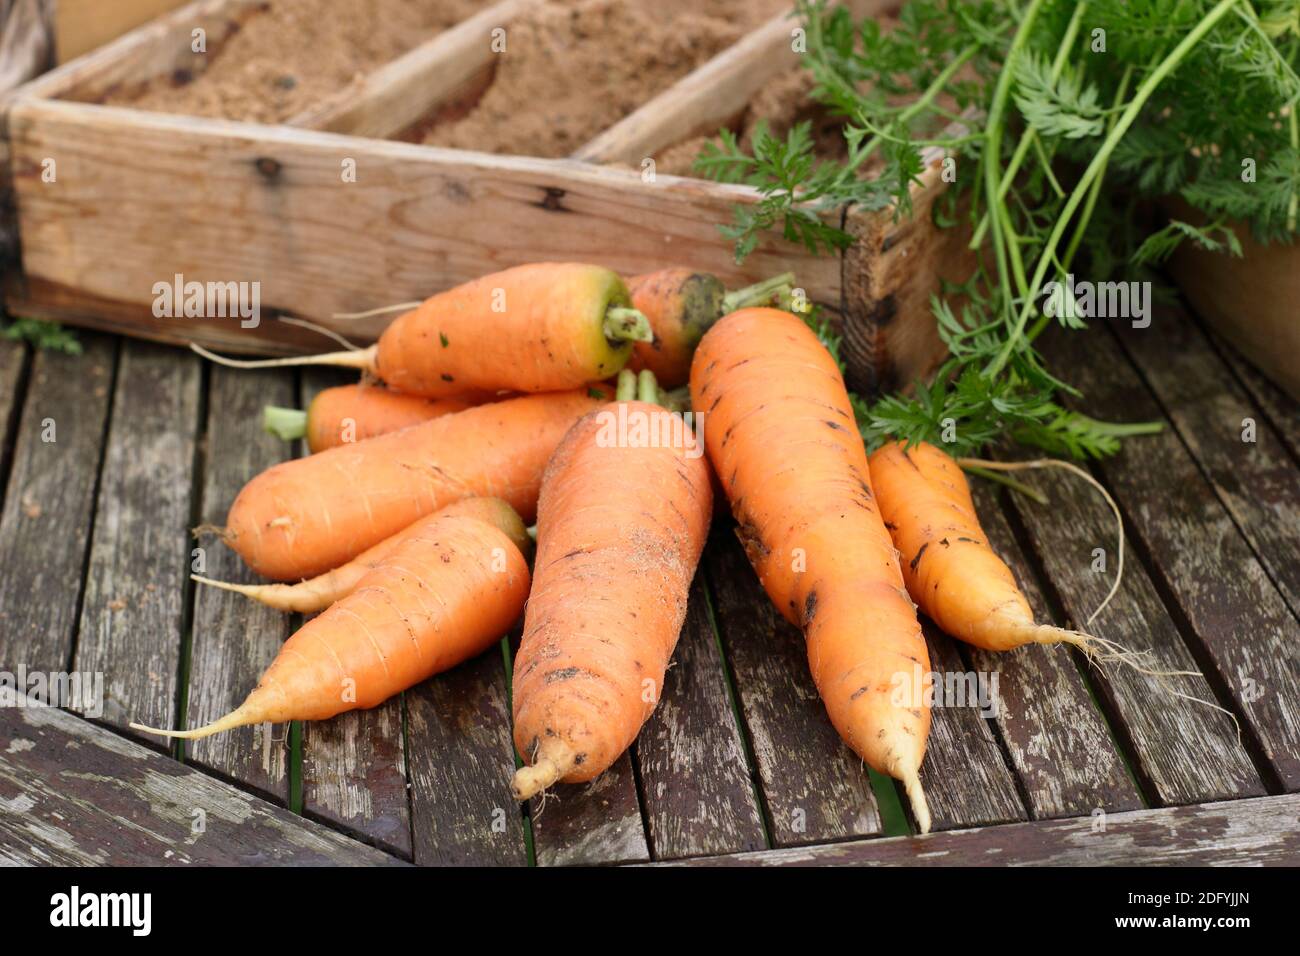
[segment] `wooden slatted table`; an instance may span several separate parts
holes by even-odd
[[[0,670],[103,671],[103,713],[0,707],[0,863],[374,863],[542,865],[680,862],[784,864],[1123,863],[1300,863],[1300,409],[1182,311],[1167,310],[1146,331],[1101,327],[1047,344],[1087,394],[1087,410],[1104,418],[1164,420],[1166,430],[1091,468],[1118,499],[1130,535],[1124,586],[1093,628],[1170,668],[1202,671],[1174,688],[1226,708],[1231,717],[1122,670],[1102,673],[1065,648],[1036,647],[1001,656],[966,648],[927,627],[935,670],[996,674],[1001,707],[987,717],[971,706],[937,708],[923,776],[938,833],[918,840],[893,782],[869,773],[832,731],[808,674],[801,636],[772,610],[724,520],[714,528],[661,704],[629,754],[597,782],[516,807],[506,787],[515,759],[508,731],[511,642],[378,708],[311,726],[249,728],[174,749],[126,730],[128,720],[194,725],[230,708],[250,687],[295,623],[228,593],[191,586],[189,570],[242,580],[249,574],[214,537],[191,538],[190,528],[221,521],[240,485],[255,472],[298,451],[260,432],[260,406],[303,402],[336,379],[328,372],[230,372],[166,347],[84,333],[85,355],[71,357],[0,343]],[[1047,508],[980,483],[976,499],[990,539],[1016,570],[1038,616],[1066,625],[1084,620],[1110,585],[1114,524],[1104,505],[1073,478],[1044,473],[1028,479],[1049,497]],[[1106,549],[1108,573],[1092,570],[1096,548]]]

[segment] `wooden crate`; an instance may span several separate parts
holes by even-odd
[[[685,137],[733,122],[763,83],[798,62],[791,48],[792,19],[776,17],[585,145],[571,158],[558,160],[441,149],[391,139],[437,108],[484,87],[491,74],[490,31],[519,15],[536,0],[504,0],[370,73],[339,96],[278,126],[233,122],[102,105],[108,94],[187,67],[192,29],[204,27],[211,51],[256,0],[198,0],[28,84],[12,101],[7,118],[22,267],[6,281],[9,311],[170,342],[196,341],[226,351],[280,353],[320,349],[321,336],[268,318],[255,330],[240,329],[237,319],[154,317],[154,284],[180,274],[189,282],[260,282],[262,316],[290,313],[341,330],[356,341],[372,338],[387,320],[337,322],[330,316],[412,299],[506,266],[543,259],[595,260],[628,275],[683,262],[739,285],[790,269],[809,296],[842,319],[852,386],[864,392],[909,381],[932,367],[942,353],[927,302],[941,274],[959,279],[970,267],[962,234],[933,227],[928,208],[940,189],[937,155],[915,189],[916,218],[896,224],[890,212],[833,211],[829,215],[862,239],[843,257],[819,256],[772,237],[738,266],[717,225],[730,221],[734,204],[755,202],[753,189],[665,175],[643,179],[641,159]],[[880,13],[896,0],[856,0],[857,14]],[[354,162],[357,182],[343,182],[341,168]],[[57,179],[46,183],[41,174],[52,158]]]

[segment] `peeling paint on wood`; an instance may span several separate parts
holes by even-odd
[[[1093,818],[1054,820],[948,832],[921,837],[892,838],[713,858],[666,865],[755,866],[919,866],[950,865],[1053,866],[1160,865],[1175,866],[1295,866],[1300,864],[1300,795],[1289,795],[1164,809],[1135,811],[1106,815],[1103,830]]]
[[[111,732],[58,709],[4,706],[0,708],[0,744],[22,737],[35,745],[15,753],[0,746],[0,798],[11,811],[0,813],[0,862],[45,865],[394,865],[401,861],[298,817]],[[68,753],[75,752],[75,771]]]

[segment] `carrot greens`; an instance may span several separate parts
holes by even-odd
[[[818,157],[808,123],[779,138],[759,127],[747,150],[727,131],[697,159],[697,169],[716,180],[753,185],[763,196],[757,204],[738,208],[724,229],[742,260],[769,229],[818,253],[844,249],[853,239],[828,212],[850,204],[911,215],[910,190],[923,170],[922,150],[942,148],[953,182],[933,212],[940,226],[967,225],[984,256],[967,282],[946,285],[931,306],[950,356],[927,386],[857,404],[864,437],[876,445],[887,436],[939,442],[958,455],[1002,437],[1079,459],[1114,453],[1123,437],[1155,427],[1105,424],[1064,406],[1062,398],[1079,392],[1047,368],[1033,343],[1052,321],[1074,329],[1087,324],[1077,308],[1050,310],[1043,297],[1078,272],[1093,280],[1144,279],[1185,241],[1224,254],[1242,254],[1234,223],[1245,223],[1259,242],[1290,241],[1296,232],[1300,192],[1300,76],[1300,6],[1284,0],[909,0],[891,31],[820,0],[801,0],[797,11],[806,34],[805,68],[814,75],[814,98],[842,118],[847,154],[842,160]],[[1145,228],[1152,200],[1172,201],[1168,223]]]

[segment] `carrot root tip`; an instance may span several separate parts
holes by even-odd
[[[253,712],[247,700],[237,709],[204,726],[187,730],[173,730],[151,727],[133,722],[129,723],[130,729],[168,738],[192,740],[204,738],[223,731],[261,722],[264,716]]]
[[[928,834],[931,829],[931,817],[926,796],[917,770],[910,768],[898,770],[898,779],[903,783],[920,835]]]
[[[554,742],[549,746],[542,745],[531,765],[517,769],[512,780],[512,791],[516,800],[521,801],[526,800],[541,793],[560,780],[573,769],[576,762],[576,755],[566,744]]]

